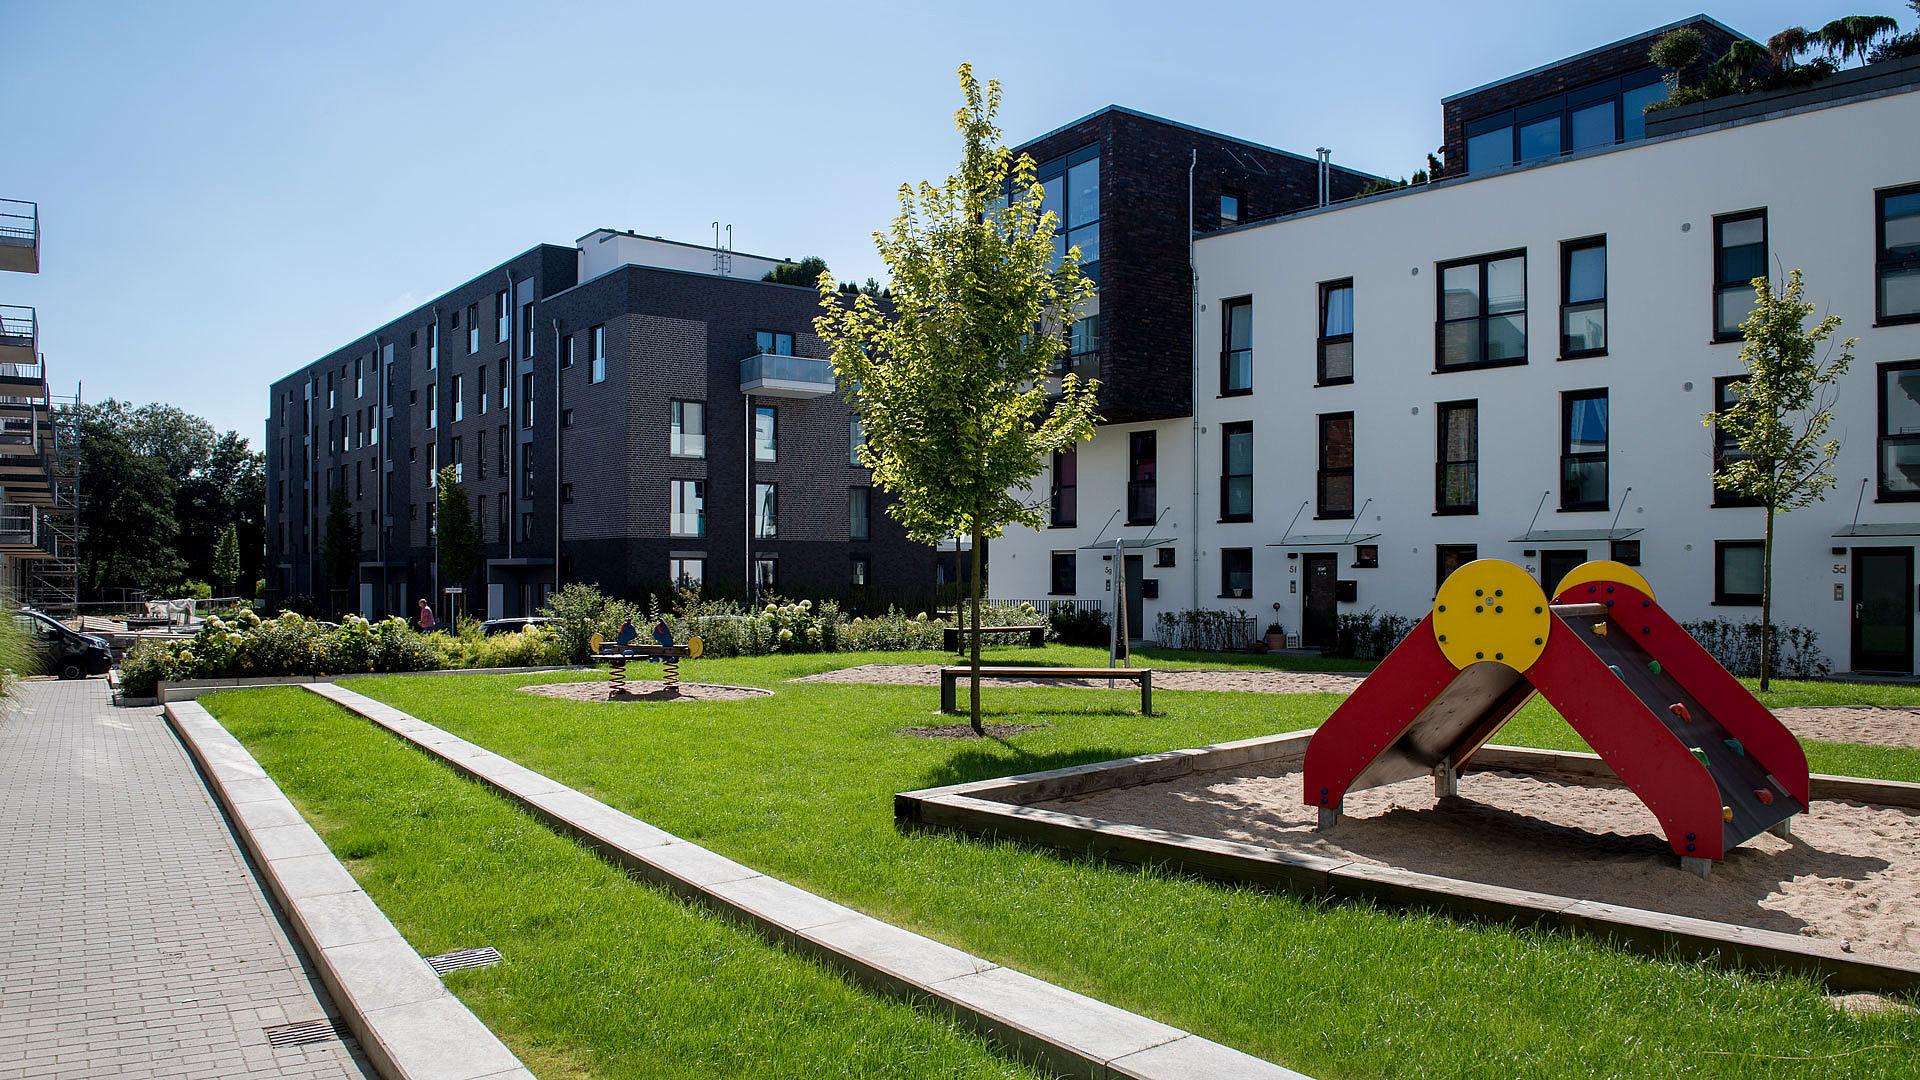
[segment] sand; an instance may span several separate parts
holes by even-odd
[[[1774,714],[1799,738],[1808,740],[1863,744],[1907,748],[1920,748],[1920,710],[1888,707],[1835,706],[1777,709]]]
[[[1198,773],[1173,781],[1036,804],[1042,808],[1190,834],[1243,841],[1282,851],[1315,854],[1844,942],[1864,958],[1920,959],[1920,811],[1847,802],[1819,802],[1795,820],[1791,842],[1765,833],[1733,850],[1704,881],[1680,869],[1652,814],[1628,790],[1575,778],[1495,772],[1470,774],[1461,780],[1459,799],[1437,800],[1426,778],[1350,794],[1341,823],[1328,835],[1314,832],[1315,810],[1302,803],[1300,774],[1275,770]]]
[[[628,691],[609,697],[607,681],[602,679],[594,681],[551,683],[519,687],[522,692],[577,701],[608,703],[733,701],[772,696],[772,692],[761,688],[681,682],[677,694],[669,694],[661,683],[653,681],[631,680]]]

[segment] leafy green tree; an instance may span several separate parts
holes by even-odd
[[[1804,27],[1795,25],[1785,28],[1768,39],[1766,48],[1772,61],[1777,68],[1783,71],[1793,68],[1799,56],[1806,52],[1813,42],[1813,35]]]
[[[1655,41],[1648,54],[1653,63],[1668,70],[1667,80],[1670,92],[1680,89],[1683,69],[1700,57],[1705,45],[1703,36],[1691,27],[1680,27],[1665,34]]]
[[[1754,41],[1742,38],[1732,42],[1713,66],[1714,73],[1735,84],[1741,83],[1770,61],[1769,51]]]
[[[240,578],[241,567],[237,527],[230,525],[222,530],[213,557],[214,580],[225,594],[236,592]]]
[[[435,523],[438,555],[442,584],[466,587],[477,572],[480,543],[480,527],[465,491],[458,481],[455,468],[450,465],[440,469],[437,475],[438,507]]]
[[[175,484],[159,457],[137,451],[128,439],[122,412],[110,402],[63,411],[57,420],[81,457],[78,483],[81,586],[86,595],[101,599],[128,590],[159,591],[183,580],[185,565],[176,545]]]
[[[357,580],[363,538],[359,521],[352,511],[350,501],[344,484],[335,484],[329,493],[325,535],[321,555],[329,577],[330,587],[336,594],[350,593]],[[350,605],[351,599],[335,603]]]
[[[1740,354],[1748,375],[1733,388],[1734,403],[1724,411],[1705,414],[1704,423],[1732,440],[1740,455],[1715,476],[1716,487],[1756,499],[1765,507],[1761,635],[1761,690],[1769,689],[1773,655],[1770,638],[1773,591],[1773,552],[1776,515],[1821,501],[1836,482],[1831,470],[1841,444],[1829,434],[1840,378],[1849,369],[1855,338],[1821,349],[1842,325],[1839,316],[1827,315],[1809,330],[1806,323],[1816,306],[1803,298],[1802,271],[1795,269],[1784,290],[1776,295],[1766,277],[1753,278],[1757,305],[1741,326],[1746,341]]]
[[[762,281],[811,287],[816,284],[821,274],[828,272],[828,264],[819,256],[808,256],[796,263],[788,263],[777,266],[763,277]]]
[[[1858,57],[1864,65],[1876,39],[1898,32],[1898,22],[1891,17],[1882,15],[1852,15],[1833,20],[1813,33],[1812,38],[1840,62]]]
[[[1041,526],[1043,509],[1028,485],[1051,453],[1093,435],[1096,383],[1065,374],[1052,394],[1049,386],[1071,314],[1093,294],[1075,248],[1055,267],[1053,213],[1044,210],[1031,159],[1006,149],[994,121],[1002,96],[997,80],[982,87],[967,64],[958,69],[966,104],[955,116],[965,149],[960,172],[939,183],[901,186],[899,217],[874,240],[889,272],[893,303],[884,307],[873,295],[841,296],[827,277],[820,280],[822,314],[815,323],[866,433],[862,457],[889,498],[887,510],[917,542],[935,545],[948,536],[969,536],[972,541],[971,601],[974,626],[979,626],[982,547],[1010,525]],[[979,697],[979,635],[974,634],[971,652],[971,726],[982,734]]]

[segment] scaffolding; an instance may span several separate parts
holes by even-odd
[[[78,393],[71,396],[48,395],[47,406],[51,440],[45,458],[52,502],[41,510],[39,533],[40,545],[46,556],[28,563],[26,604],[61,619],[78,618],[79,610],[81,533],[79,514],[81,502],[78,484],[81,465],[72,413],[81,402]]]

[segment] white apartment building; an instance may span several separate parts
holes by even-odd
[[[1123,535],[1156,545],[1125,553],[1134,636],[1152,638],[1156,613],[1196,607],[1239,611],[1320,644],[1335,613],[1376,608],[1419,618],[1450,568],[1477,556],[1522,563],[1549,588],[1579,561],[1611,557],[1638,566],[1677,619],[1758,620],[1764,512],[1714,489],[1717,437],[1703,422],[1744,369],[1737,327],[1752,302],[1748,278],[1802,270],[1808,295],[1858,340],[1831,431],[1842,445],[1827,500],[1778,519],[1774,621],[1813,628],[1836,671],[1914,672],[1916,549],[1920,539],[1920,79],[1902,86],[1823,95],[1731,121],[1592,148],[1209,233],[1194,240],[1193,357],[1167,357],[1168,378],[1193,378],[1191,418],[1107,428],[1037,480],[1038,494],[1067,500],[1066,526],[1018,532],[994,543],[990,589],[998,598],[1111,600],[1113,555],[1093,548]]]

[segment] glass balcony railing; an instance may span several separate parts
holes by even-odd
[[[759,353],[742,360],[740,372],[742,392],[764,397],[791,398],[812,398],[832,393],[836,387],[832,365],[828,360],[777,354]]]

